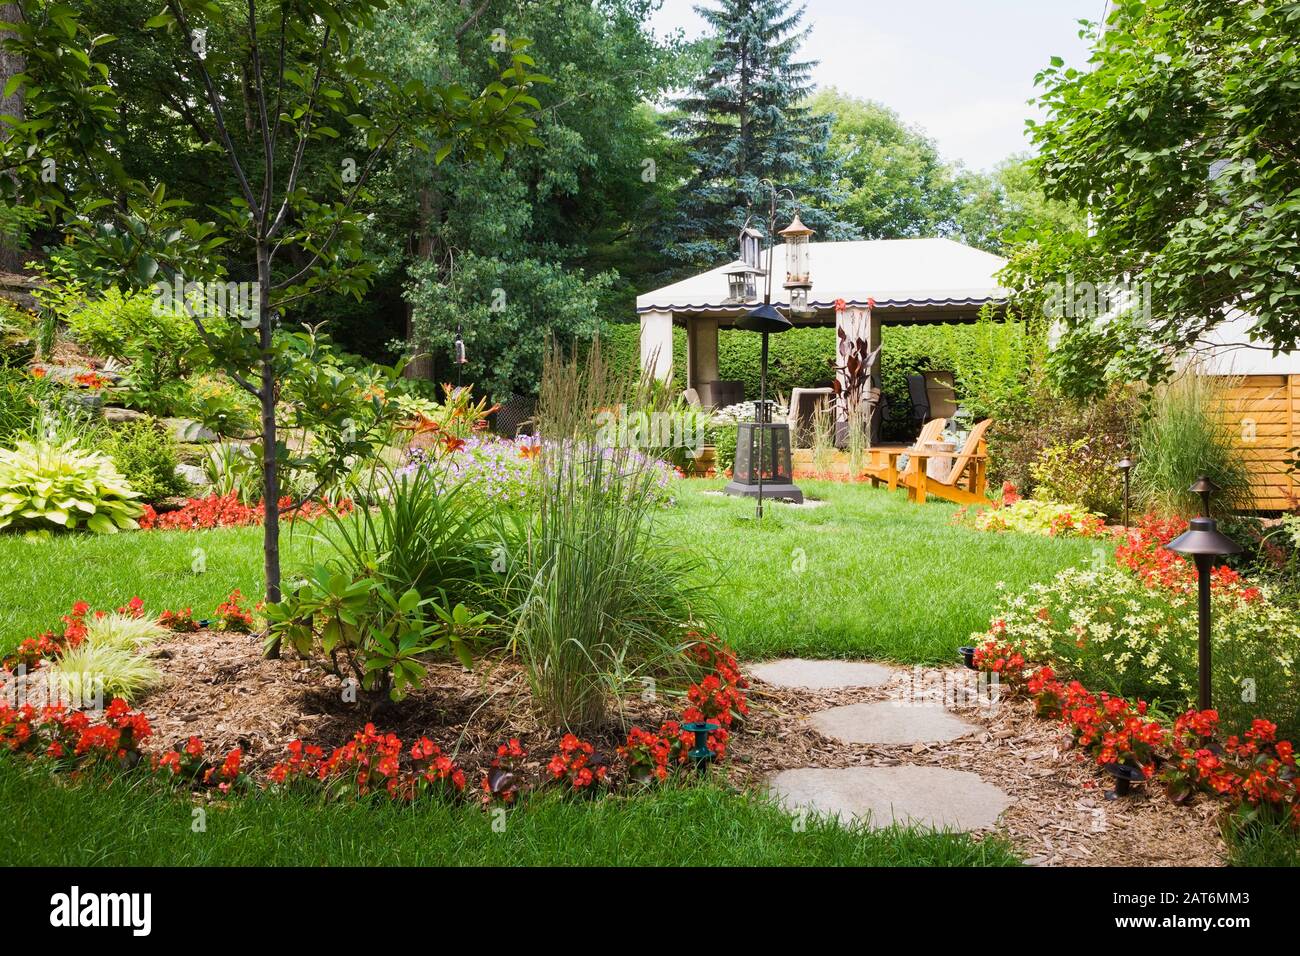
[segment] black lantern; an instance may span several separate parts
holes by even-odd
[[[764,496],[802,502],[803,494],[793,483],[792,451],[789,427],[786,422],[772,422],[765,392],[768,358],[768,336],[793,328],[788,319],[768,302],[749,311],[736,325],[738,329],[761,333],[760,397],[757,404],[754,421],[738,425],[737,442],[732,479],[724,489],[728,494],[757,497],[756,515],[762,517],[762,501]]]
[[[1198,706],[1202,711],[1211,708],[1211,619],[1210,578],[1214,558],[1239,553],[1243,550],[1238,543],[1218,531],[1215,520],[1208,516],[1210,495],[1218,488],[1207,478],[1202,476],[1188,489],[1202,496],[1204,514],[1191,520],[1188,530],[1171,541],[1166,547],[1172,552],[1192,556],[1197,569],[1198,583],[1198,667],[1199,671]]]
[[[724,489],[727,494],[756,496],[756,517],[761,519],[765,480],[771,478],[768,496],[803,502],[802,492],[793,484],[791,447],[788,423],[772,423],[766,400],[766,381],[769,349],[768,335],[792,329],[792,322],[771,304],[771,250],[769,246],[766,261],[764,302],[746,313],[736,324],[736,328],[761,333],[760,394],[753,423],[742,423],[738,428],[736,459],[733,465],[733,478]],[[774,235],[778,190],[769,180],[762,183],[769,190],[770,206],[768,237]],[[797,216],[788,229],[798,232],[806,250],[807,235],[812,232],[801,225]],[[781,190],[791,196],[789,190]]]
[[[1126,455],[1114,466],[1122,473],[1123,479],[1123,525],[1126,530],[1130,527],[1130,473],[1135,464],[1133,460]]]

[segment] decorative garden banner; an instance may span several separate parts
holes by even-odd
[[[833,383],[837,437],[847,431],[848,423],[854,419],[864,401],[869,407],[863,410],[864,420],[869,420],[870,406],[878,397],[872,394],[871,373],[874,362],[871,337],[871,308],[874,303],[870,299],[866,306],[847,306],[842,299],[836,301],[837,346],[835,378]]]

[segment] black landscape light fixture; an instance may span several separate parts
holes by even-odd
[[[736,328],[761,334],[760,391],[753,423],[740,423],[737,430],[737,444],[732,479],[723,491],[735,495],[754,495],[756,499],[756,517],[762,519],[765,476],[771,478],[770,496],[802,503],[803,495],[793,483],[792,451],[788,423],[772,423],[766,400],[766,384],[769,349],[768,335],[788,331],[794,325],[771,302],[772,237],[775,231],[778,194],[783,193],[795,198],[788,188],[778,191],[772,182],[765,180],[761,183],[769,189],[770,209],[763,303],[750,310],[736,322]],[[799,233],[805,245],[808,231]]]
[[[1123,479],[1123,525],[1126,531],[1130,526],[1130,473],[1136,463],[1126,454],[1115,466],[1122,473]]]
[[[1211,622],[1210,579],[1214,558],[1239,553],[1244,549],[1236,542],[1218,531],[1215,520],[1209,517],[1209,498],[1217,488],[1207,477],[1202,476],[1188,489],[1202,496],[1203,515],[1191,519],[1188,530],[1165,545],[1169,551],[1193,557],[1198,577],[1198,709],[1203,710],[1211,709]]]

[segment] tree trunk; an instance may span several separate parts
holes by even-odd
[[[273,329],[273,315],[270,307],[271,283],[269,247],[265,241],[259,240],[257,248],[258,278],[260,297],[260,317],[261,407],[264,481],[263,494],[264,526],[263,545],[267,603],[275,603],[281,600],[279,540],[277,434],[275,417],[276,395],[272,345]],[[267,646],[266,657],[279,657],[279,645],[277,641]]]
[[[412,357],[405,370],[405,377],[430,381],[433,377],[434,365],[432,357],[427,351],[421,354],[422,343],[416,333],[412,306],[408,303],[406,307],[406,339],[408,351]],[[426,185],[419,190],[419,204],[418,231],[416,254],[418,260],[429,260],[434,254],[433,226],[435,219],[434,190]]]
[[[11,237],[0,233],[0,271],[12,273],[21,272],[28,255]],[[10,79],[25,69],[24,57],[0,47],[0,93],[6,87]],[[0,114],[22,118],[24,110],[23,90],[19,87],[11,96],[0,97]],[[20,22],[21,18],[17,3],[0,3],[0,22],[15,23]],[[10,31],[1,31],[0,40],[10,35]]]

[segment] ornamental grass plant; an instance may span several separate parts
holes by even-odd
[[[683,654],[685,624],[712,617],[709,587],[700,584],[695,560],[665,543],[654,531],[657,471],[649,457],[621,442],[603,443],[600,410],[641,407],[647,383],[621,378],[602,362],[598,344],[581,362],[554,349],[544,364],[537,418],[541,444],[537,472],[536,510],[520,522],[510,580],[517,610],[512,642],[526,668],[536,706],[542,716],[574,730],[606,723],[620,695],[630,686],[642,693],[644,677],[669,685],[691,668]]]
[[[1234,446],[1232,427],[1228,424],[1226,385],[1193,369],[1154,390],[1150,402],[1150,413],[1140,422],[1135,443],[1138,465],[1132,472],[1134,497],[1140,509],[1170,516],[1190,517],[1200,513],[1201,500],[1187,489],[1201,474],[1209,477],[1218,487],[1211,504],[1217,516],[1248,509],[1253,505],[1250,477],[1243,451]]]

